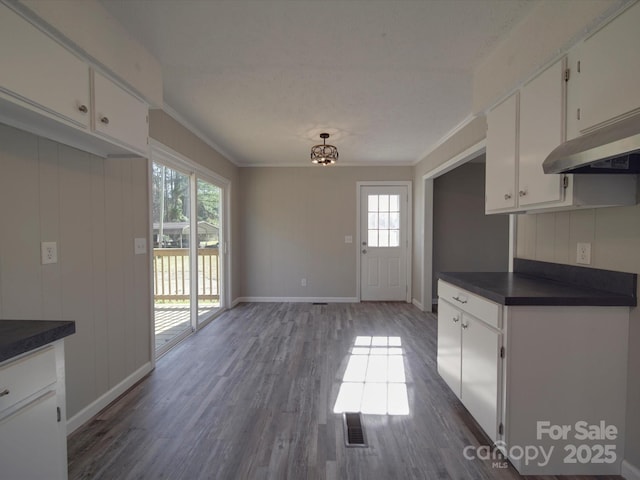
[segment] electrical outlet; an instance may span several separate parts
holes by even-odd
[[[345,238],[345,242],[346,244],[350,244],[353,243],[353,237],[350,235],[346,235]]]
[[[591,264],[591,243],[577,243],[577,255],[576,262],[579,264],[584,264],[588,265]]]
[[[301,279],[301,285],[302,287],[306,287],[307,285],[307,280],[308,279],[305,278]]]
[[[57,253],[57,242],[41,242],[41,261],[42,265],[51,264],[55,264],[58,262]]]

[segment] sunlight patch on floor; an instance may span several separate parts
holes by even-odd
[[[359,412],[366,414],[393,415],[409,415],[409,410],[403,350],[400,337],[369,336],[356,336],[333,410],[334,413]]]

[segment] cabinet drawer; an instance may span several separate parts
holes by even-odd
[[[491,326],[498,329],[502,329],[502,322],[501,309],[499,305],[491,301],[448,283],[438,280],[438,297],[482,320]]]
[[[0,397],[0,411],[1,411],[17,403],[44,388],[55,383],[57,379],[56,374],[56,365],[55,352],[53,347],[48,347],[44,349],[3,365],[0,369],[0,393],[8,392]]]

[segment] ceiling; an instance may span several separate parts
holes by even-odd
[[[472,103],[472,74],[475,66],[509,30],[529,12],[536,0],[209,0],[100,0],[103,4],[162,64],[165,103],[236,165],[309,165],[310,147],[320,142],[319,133],[330,132],[329,143],[338,146],[342,165],[412,165],[425,156],[439,140],[469,116]]]

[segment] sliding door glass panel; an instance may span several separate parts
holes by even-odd
[[[197,287],[198,323],[206,322],[221,306],[221,286],[220,251],[222,235],[221,228],[221,209],[222,189],[213,184],[201,179],[197,179],[196,213],[197,217]]]
[[[153,225],[153,246],[154,303],[155,341],[156,353],[162,353],[192,330],[191,318],[190,277],[190,248],[191,243],[190,214],[190,176],[161,164],[153,163],[152,179],[153,205],[152,209]]]

